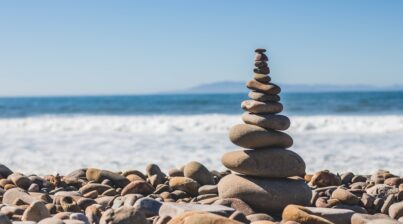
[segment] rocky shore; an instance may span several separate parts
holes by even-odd
[[[209,169],[204,165],[194,160],[180,167],[163,172],[157,164],[148,164],[144,171],[138,170],[114,171],[91,168],[79,169],[65,175],[28,175],[11,170],[6,165],[0,164],[0,224],[22,223],[59,224],[167,224],[269,224],[273,223],[296,224],[392,224],[403,223],[403,177],[381,170],[371,175],[361,175],[350,172],[338,174],[325,170],[306,175],[306,165],[303,159],[295,152],[289,149],[293,144],[293,138],[284,132],[290,125],[290,119],[286,116],[278,114],[283,110],[279,95],[281,88],[271,82],[270,71],[268,64],[269,59],[265,49],[256,49],[254,76],[246,85],[251,91],[248,95],[250,99],[241,103],[241,107],[246,111],[242,118],[245,124],[238,124],[230,129],[229,138],[233,143],[242,148],[223,154],[222,163],[228,170],[221,172]]]
[[[274,208],[288,200],[306,193],[298,190],[298,186],[287,188],[282,184],[271,184],[269,188],[259,188],[266,178],[255,178],[246,186],[242,186],[243,178],[228,171],[222,172],[207,169],[202,163],[191,162],[178,169],[171,169],[165,173],[155,164],[148,165],[145,172],[134,170],[115,172],[93,168],[79,169],[65,175],[26,175],[10,170],[6,165],[0,165],[0,224],[23,223],[59,224],[64,223],[84,224],[93,223],[153,223],[157,224],[174,223],[248,223],[259,224],[282,223],[327,223],[343,224],[384,223],[403,223],[403,178],[385,171],[379,171],[371,175],[361,175],[350,173],[337,174],[327,171],[321,171],[301,177],[294,177],[297,182],[307,184],[311,197],[305,205],[288,204],[280,211]],[[227,197],[226,192],[241,193],[248,187],[248,194],[238,197]],[[259,210],[254,210],[256,202],[259,202]],[[222,184],[232,176],[231,182]],[[290,194],[284,195],[288,190]]]

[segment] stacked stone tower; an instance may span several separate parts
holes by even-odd
[[[222,161],[223,165],[239,174],[230,174],[223,178],[218,185],[220,198],[239,198],[246,202],[256,211],[270,213],[280,213],[287,204],[297,204],[304,205],[309,203],[311,196],[311,190],[301,178],[305,173],[305,164],[302,158],[294,152],[287,149],[292,146],[293,140],[288,134],[281,132],[289,128],[290,124],[288,117],[277,114],[283,111],[283,106],[280,102],[280,87],[272,83],[269,74],[268,59],[265,49],[256,49],[254,76],[246,85],[250,90],[249,99],[242,102],[241,107],[246,110],[241,119],[246,123],[233,126],[229,133],[230,141],[244,149],[223,154]]]

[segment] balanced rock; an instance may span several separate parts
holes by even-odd
[[[233,174],[229,174],[220,180],[218,184],[218,189],[220,198],[238,198],[247,203],[254,211],[259,212],[273,213],[274,212],[281,212],[287,205],[292,204],[306,205],[309,204],[312,194],[311,190],[303,180],[291,179],[283,178],[285,179],[265,179],[248,176],[244,176]]]
[[[257,126],[246,124],[239,124],[232,127],[229,132],[229,137],[232,142],[237,145],[246,148],[255,149],[271,147],[279,147],[288,148],[292,146],[293,142],[292,138],[286,133],[280,132],[273,130],[267,130],[263,128]]]
[[[274,95],[272,94],[270,95],[255,91],[250,91],[248,95],[248,96],[250,99],[265,102],[276,102],[280,101],[280,96],[278,95]]]
[[[261,83],[253,79],[249,81],[248,81],[246,85],[247,87],[248,88],[252,90],[266,94],[268,94],[273,95],[278,94],[281,92],[281,88],[278,86],[272,83],[268,84]]]
[[[270,76],[263,74],[255,73],[254,75],[254,79],[259,82],[266,84],[268,84],[271,80]]]
[[[280,148],[267,148],[269,149],[249,150],[243,150],[228,152],[222,157],[222,164],[229,169],[242,174],[254,176],[274,178],[281,178],[295,176],[303,176],[305,173],[305,164],[301,157],[293,151]]]
[[[279,113],[283,110],[283,106],[281,103],[275,102],[263,102],[252,100],[244,100],[241,105],[242,109],[246,110],[253,113],[260,114],[270,114]]]
[[[281,130],[285,130],[289,128],[290,124],[290,122],[289,118],[283,115],[268,114],[262,115],[246,112],[242,115],[242,120],[247,124],[258,126],[267,129]]]

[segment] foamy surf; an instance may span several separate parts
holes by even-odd
[[[211,169],[224,169],[220,162],[222,154],[237,147],[230,142],[227,136],[229,127],[240,122],[240,115],[220,115],[208,114],[187,116],[177,115],[139,116],[52,116],[5,119],[0,119],[0,151],[2,162],[19,171],[29,173],[34,171],[42,173],[71,171],[71,167],[99,167],[112,170],[143,169],[147,163],[157,163],[164,169],[179,166],[191,160],[198,160]],[[403,115],[369,116],[329,116],[291,116],[292,126],[287,132],[294,138],[294,145],[291,149],[297,151],[306,161],[308,173],[323,169],[329,169],[335,172],[350,171],[362,173],[371,173],[379,168],[386,169],[396,173],[403,173],[401,153],[403,149],[402,141],[403,131]]]

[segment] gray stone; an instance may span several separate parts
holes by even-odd
[[[271,130],[267,130],[263,128],[254,125],[244,124],[239,124],[232,127],[229,132],[229,137],[231,141],[235,144],[244,148],[255,149],[271,147],[277,147],[288,148],[292,146],[293,142],[292,138],[287,134],[282,132]]]
[[[12,224],[12,223],[9,219],[5,214],[0,213],[0,224]]]
[[[4,177],[5,178],[6,178],[14,172],[12,171],[8,168],[8,167],[3,164],[0,164],[0,176]]]
[[[238,198],[247,203],[254,211],[259,212],[271,213],[280,212],[289,204],[294,204],[305,205],[309,204],[312,194],[312,193],[309,187],[303,180],[291,179],[267,179],[236,175],[234,174],[230,174],[221,179],[218,185],[219,194],[220,198]]]
[[[148,197],[143,197],[145,198],[141,198],[136,201],[133,207],[138,210],[143,212],[147,217],[155,216],[159,214],[160,207],[162,206],[162,203],[158,201]]]
[[[305,173],[305,164],[301,157],[293,151],[279,148],[268,148],[270,149],[248,150],[233,151],[225,153],[222,158],[222,164],[229,169],[242,174],[253,176],[276,178],[279,178],[295,176],[303,176]]]

